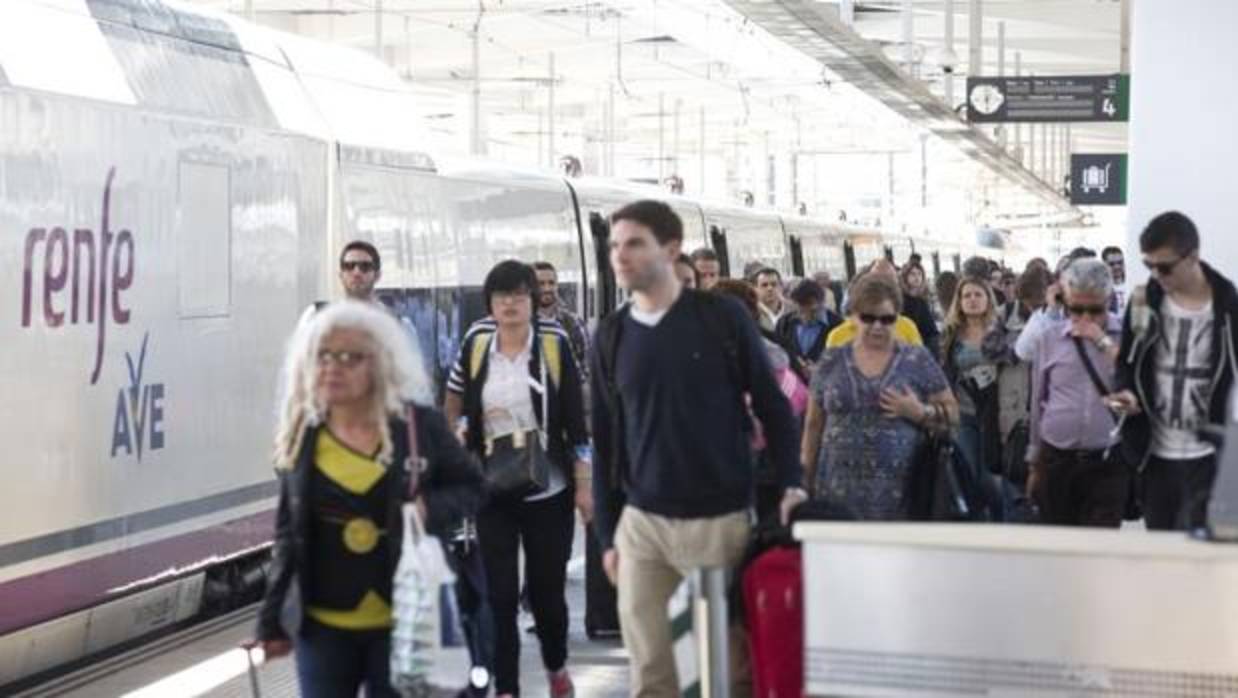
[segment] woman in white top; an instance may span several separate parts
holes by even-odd
[[[552,467],[545,488],[517,493],[494,493],[478,518],[479,539],[487,573],[489,599],[495,622],[495,689],[498,697],[519,695],[519,638],[517,619],[520,580],[519,551],[523,547],[525,562],[524,574],[552,697],[574,696],[573,684],[566,670],[568,614],[565,597],[566,569],[574,531],[573,505],[587,522],[592,513],[591,470],[580,377],[566,334],[555,322],[537,318],[533,303],[538,284],[532,267],[510,259],[495,266],[484,280],[483,297],[490,316],[469,327],[448,381],[445,411],[452,424],[466,418],[465,445],[484,461],[496,441],[517,433],[541,439]]]

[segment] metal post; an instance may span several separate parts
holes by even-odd
[[[893,150],[887,153],[887,171],[888,187],[887,192],[888,200],[887,215],[890,223],[893,221],[895,210],[895,204],[894,200],[895,194],[895,158]]]
[[[944,5],[943,49],[944,55],[953,56],[954,34],[954,0],[945,0]],[[954,110],[954,70],[958,67],[955,65],[948,65],[949,70],[943,70],[943,96],[948,108]]]
[[[249,21],[254,21],[255,15],[254,4],[254,0],[245,0],[244,9],[244,14],[245,18]]]
[[[1048,171],[1049,155],[1052,148],[1049,135],[1049,126],[1046,122],[1040,124],[1042,146],[1040,156],[1040,175],[1042,179],[1048,179]]]
[[[840,19],[843,24],[848,27],[852,27],[854,24],[854,0],[840,0],[839,7]]]
[[[902,42],[903,52],[902,61],[904,70],[909,74],[913,74],[915,65],[914,56],[914,17],[913,0],[903,0],[901,13],[902,25]]]
[[[1013,124],[1014,132],[1014,141],[1017,154],[1021,164],[1025,162],[1022,144],[1022,125],[1018,123]],[[1014,51],[1014,74],[1016,77],[1021,76],[1021,51]]]
[[[682,177],[679,160],[680,152],[680,121],[682,102],[681,98],[676,98],[674,104],[674,109],[672,121],[672,140],[670,160],[671,165],[670,170],[670,174]]]
[[[1028,124],[1028,143],[1026,157],[1024,163],[1026,167],[1035,173],[1037,147],[1036,128],[1036,124]]]
[[[983,31],[982,0],[969,0],[969,60],[968,67],[970,76],[979,76],[983,74]]]
[[[615,140],[615,86],[612,80],[608,87],[608,91],[606,115],[606,139],[605,150],[607,155],[606,160],[606,174],[613,177],[615,174],[615,150],[614,146]]]
[[[480,47],[481,15],[479,12],[471,33],[472,73],[472,84],[470,94],[470,130],[469,151],[471,155],[480,155],[484,154],[481,131],[481,104]]]
[[[699,107],[699,128],[698,151],[699,162],[698,165],[698,187],[697,192],[703,196],[705,192],[706,150],[706,119],[704,106]]]
[[[766,179],[765,183],[766,197],[766,205],[773,207],[775,203],[776,182],[775,155],[773,155],[770,144],[770,131],[764,131],[764,152],[766,168]]]
[[[1005,35],[1006,25],[1005,21],[998,21],[997,44],[997,76],[1005,76]],[[1004,124],[998,127],[998,136],[997,141],[999,146],[1005,149],[1007,142],[1007,128]]]
[[[1068,123],[1065,126],[1065,134],[1063,151],[1064,161],[1063,171],[1059,177],[1057,184],[1060,190],[1065,190],[1065,178],[1071,174],[1071,158],[1073,151],[1073,139],[1072,124]]]
[[[547,146],[547,167],[555,168],[556,147],[555,138],[555,100],[556,84],[555,55],[552,51],[549,55],[548,68],[548,109],[547,126],[548,135]]]
[[[716,568],[703,568],[698,571],[698,587],[705,602],[708,616],[706,665],[708,671],[701,671],[702,679],[708,678],[707,692],[703,694],[709,698],[730,698],[730,681],[729,624],[727,610],[727,591],[728,569]]]
[[[1120,11],[1120,41],[1119,72],[1123,74],[1130,74],[1130,47],[1131,25],[1131,4],[1130,0],[1121,0]]]
[[[379,59],[383,61],[383,0],[375,0],[374,24],[374,30],[375,52]]]
[[[920,204],[922,208],[927,208],[928,175],[927,142],[929,137],[927,133],[921,133],[920,138],[921,176],[921,191]]]
[[[665,177],[665,136],[664,119],[665,115],[664,100],[664,92],[658,92],[658,143],[657,147],[658,177],[660,183]]]

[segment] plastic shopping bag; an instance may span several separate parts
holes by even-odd
[[[455,576],[448,565],[440,541],[434,536],[428,535],[414,505],[406,502],[402,508],[404,532],[402,548],[393,583],[393,608],[394,626],[391,639],[390,680],[393,687],[403,695],[415,698],[436,695],[437,691],[430,682],[435,660],[442,646],[441,607],[444,586],[454,584]]]

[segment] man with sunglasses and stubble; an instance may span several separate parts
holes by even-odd
[[[1132,463],[1143,465],[1143,507],[1147,528],[1189,530],[1205,526],[1208,500],[1217,467],[1215,446],[1200,438],[1199,430],[1206,425],[1219,425],[1225,422],[1227,399],[1238,368],[1238,294],[1232,282],[1200,259],[1200,238],[1195,224],[1184,214],[1172,210],[1153,218],[1139,237],[1143,262],[1152,274],[1145,289],[1136,290],[1127,307],[1117,368],[1117,392],[1109,397],[1112,407],[1127,415],[1122,427],[1122,442]]]
[[[381,259],[376,248],[368,242],[355,240],[346,244],[340,256],[339,273],[340,281],[348,298],[368,302],[377,302],[373,291],[381,276]]]

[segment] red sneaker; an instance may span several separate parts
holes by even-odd
[[[574,698],[575,694],[574,685],[571,679],[570,675],[566,669],[561,669],[560,671],[547,674],[551,698]]]

